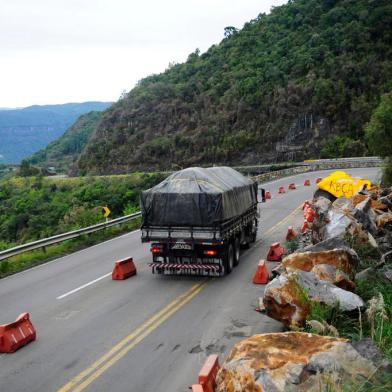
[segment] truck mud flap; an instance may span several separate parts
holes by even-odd
[[[221,266],[217,264],[186,264],[164,263],[159,263],[155,262],[147,264],[152,268],[153,273],[169,275],[191,275],[214,276],[219,276],[221,271]]]

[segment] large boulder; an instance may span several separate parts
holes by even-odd
[[[312,207],[317,213],[317,215],[324,216],[328,211],[332,203],[330,200],[324,197],[320,197],[312,203]]]
[[[312,245],[306,246],[303,250],[303,251],[308,252],[317,252],[336,249],[350,249],[349,244],[345,240],[343,234],[342,236],[338,236],[330,238]]]
[[[376,370],[372,362],[362,357],[345,339],[298,332],[286,332],[255,335],[236,344],[217,375],[217,392],[315,392],[323,391],[333,384],[338,388],[344,383],[353,382],[364,382],[367,378],[371,377]]]
[[[331,208],[328,212],[326,216],[325,221],[320,227],[319,232],[319,237],[321,241],[322,241],[336,237],[343,237],[347,234],[354,236],[362,243],[369,243],[368,233],[363,229],[362,223],[361,225],[352,214],[354,212],[343,211],[337,208]],[[358,215],[361,215],[361,212],[358,212]]]
[[[363,201],[357,205],[353,211],[353,216],[358,222],[362,224],[363,228],[369,232],[374,236],[376,236],[378,232],[377,227],[375,223],[376,218],[376,214],[371,207],[371,201],[370,196]]]
[[[348,275],[339,269],[332,265],[328,264],[317,264],[312,268],[310,272],[314,273],[320,280],[327,281],[333,284],[342,289],[350,291],[354,291],[356,286],[354,282],[350,279]]]
[[[386,205],[391,211],[392,209],[392,201],[386,196],[382,197],[378,200],[383,204]]]
[[[380,370],[390,373],[392,373],[392,366],[389,362],[384,356],[381,350],[379,349],[371,338],[365,338],[365,339],[352,343],[353,346],[360,355],[365,358],[369,360]]]
[[[314,252],[299,252],[288,255],[282,260],[282,264],[288,273],[296,270],[311,271],[316,265],[323,264],[327,264],[333,266],[342,271],[350,275],[353,275],[358,267],[359,261],[358,257],[355,251],[351,249],[333,249],[333,250]]]
[[[333,202],[328,211],[318,217],[314,223],[312,229],[312,237],[315,242],[325,241],[334,238],[343,238],[347,234],[355,237],[362,243],[369,243],[368,233],[364,229],[364,225],[358,220],[363,220],[371,229],[373,233],[378,232],[374,222],[375,214],[371,208],[369,212],[370,198],[366,197],[364,202],[357,204],[357,208],[354,208],[350,200],[343,197],[340,197]]]
[[[306,293],[305,294],[293,275],[293,277],[283,274],[277,277],[267,284],[264,293],[263,302],[265,311],[268,316],[283,323],[287,327],[294,325],[304,325],[306,318],[310,311],[310,303]]]
[[[389,201],[387,198],[383,198],[383,200],[379,199],[375,199],[371,198],[367,195],[363,194],[356,194],[351,198],[351,202],[354,207],[366,200],[368,198],[370,198],[370,204],[371,208],[375,209],[379,209],[383,210],[387,208],[388,207],[387,203],[383,202],[385,199]]]
[[[376,217],[376,223],[378,227],[378,228],[382,229],[386,228],[388,229],[392,229],[392,213],[391,213],[387,212],[389,213],[384,213]]]
[[[330,209],[326,216],[326,220],[325,225],[321,225],[322,230],[320,230],[320,236],[322,240],[328,239],[334,237],[340,236],[344,236],[349,227],[353,224],[353,219],[348,216],[343,212],[339,210]]]
[[[359,296],[349,291],[340,288],[329,282],[320,280],[313,272],[297,271],[289,274],[283,274],[277,277],[267,284],[265,289],[263,301],[266,313],[270,317],[282,322],[287,327],[294,325],[299,326],[303,326],[310,311],[311,302],[318,302],[333,306],[339,304],[340,309],[344,311],[352,311],[364,306],[364,303]]]
[[[385,235],[381,237],[376,238],[377,244],[379,249],[381,253],[386,253],[392,250],[392,231],[386,231]]]

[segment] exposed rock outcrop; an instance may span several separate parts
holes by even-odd
[[[280,321],[288,327],[292,325],[303,326],[310,309],[310,305],[312,301],[320,302],[332,306],[338,303],[340,308],[344,311],[351,311],[364,306],[364,303],[359,296],[349,291],[340,288],[329,282],[320,280],[313,272],[297,271],[290,274],[283,274],[274,279],[266,286],[263,301],[266,313],[270,317]]]
[[[364,358],[344,339],[297,332],[289,332],[285,333],[273,333],[253,336],[236,344],[217,375],[217,392],[289,392],[293,391],[312,392],[323,390],[332,382],[337,386],[345,382],[360,382],[371,376],[376,370],[372,362]]]
[[[344,240],[344,236],[336,236],[317,243],[312,245],[307,246],[302,250],[305,252],[317,252],[330,250],[337,249],[351,249],[348,243]]]
[[[347,274],[334,266],[329,264],[318,264],[313,267],[311,271],[313,273],[321,280],[329,282],[344,290],[353,291],[355,290],[355,283],[351,280]]]
[[[316,265],[323,264],[327,264],[335,267],[348,274],[353,275],[358,267],[359,261],[357,254],[351,249],[334,249],[334,250],[315,252],[301,252],[290,254],[283,259],[282,264],[288,273],[296,270],[311,271]]]

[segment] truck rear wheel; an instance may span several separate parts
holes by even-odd
[[[236,237],[234,241],[234,267],[238,266],[240,259],[240,238],[238,237]]]
[[[253,231],[255,232],[252,232],[251,237],[250,243],[251,241],[251,243],[255,243],[257,238],[257,231]]]
[[[230,274],[234,266],[234,249],[232,244],[231,242],[228,246],[227,253],[226,252],[224,267],[225,265],[225,274]]]
[[[256,242],[257,236],[257,228],[258,228],[257,224],[257,220],[254,220],[252,224],[251,240],[251,244],[252,243]]]

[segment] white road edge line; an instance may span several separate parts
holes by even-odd
[[[56,299],[60,300],[81,290],[103,279],[111,275],[113,273],[111,272],[108,273],[98,278],[83,285],[68,292],[64,294],[57,297]]]

